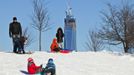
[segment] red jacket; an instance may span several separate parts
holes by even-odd
[[[28,65],[28,73],[31,74],[35,74],[39,72],[40,72],[41,67],[40,66],[36,66],[34,62],[29,62]]]
[[[51,52],[55,52],[54,49],[59,47],[57,41],[58,40],[54,38],[50,48],[51,48]]]

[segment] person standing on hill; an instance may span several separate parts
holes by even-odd
[[[56,36],[57,40],[57,44],[58,43],[60,48],[62,49],[63,47],[62,43],[63,41],[64,34],[62,28],[60,26],[57,30]]]
[[[9,25],[9,37],[13,39],[13,51],[14,53],[18,53],[17,51],[17,47],[18,48],[16,43],[18,42],[22,34],[22,30],[21,25],[18,21],[17,23],[17,18],[15,17],[13,17],[13,23],[12,21]]]

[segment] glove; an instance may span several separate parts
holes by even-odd
[[[41,64],[40,66],[42,69],[43,65],[43,64]]]

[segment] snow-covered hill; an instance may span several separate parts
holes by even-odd
[[[90,52],[75,52],[67,54],[53,53],[40,52],[36,52],[33,54],[29,54],[22,55],[11,53],[0,52],[0,75],[25,75],[20,71],[27,71],[27,58],[32,57],[37,65],[44,64],[46,64],[48,59],[51,58],[53,58],[55,62],[57,71],[57,75],[134,75],[134,57],[130,55],[121,55],[121,56],[109,53],[103,52],[96,52],[98,53]]]

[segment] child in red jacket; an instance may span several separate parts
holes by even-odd
[[[58,39],[54,38],[52,43],[50,47],[51,48],[51,52],[59,52],[60,50],[59,46],[58,45],[57,40]]]
[[[42,71],[42,65],[38,66],[36,66],[32,58],[28,58],[28,67],[27,67],[29,75],[30,74],[35,74],[43,72]]]

